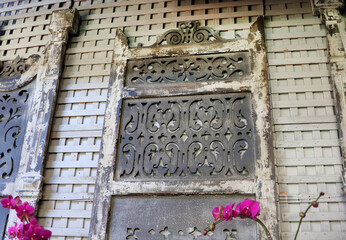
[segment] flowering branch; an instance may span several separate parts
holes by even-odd
[[[299,232],[300,228],[303,218],[305,218],[306,214],[309,210],[311,207],[312,206],[316,208],[317,208],[319,204],[318,203],[319,198],[325,194],[324,192],[321,192],[315,201],[311,202],[305,211],[306,212],[301,212],[299,213],[300,219],[299,223],[295,236],[294,240],[296,240],[297,237]]]
[[[235,203],[229,203],[231,204],[225,207],[223,205],[219,205],[219,206],[213,209],[212,213],[215,220],[215,222],[211,224],[208,228],[204,229],[203,235],[207,235],[209,231],[214,231],[216,227],[216,225],[224,221],[229,221],[233,219],[234,218],[239,217],[243,219],[248,218],[253,220],[260,224],[264,230],[268,239],[272,240],[272,238],[269,231],[262,221],[261,220],[257,218],[260,214],[260,206],[259,202],[249,199],[245,199],[244,201],[240,203],[236,206],[235,210],[233,210]]]
[[[17,212],[17,216],[22,223],[20,224],[15,223],[15,226],[9,228],[8,231],[11,239],[16,237],[20,240],[48,240],[52,235],[51,231],[44,229],[43,226],[37,224],[37,219],[33,217],[35,209],[27,202],[22,203],[22,202],[19,196],[17,196],[13,199],[14,198],[10,195],[6,198],[1,199],[1,203],[4,208],[8,209],[12,209]]]

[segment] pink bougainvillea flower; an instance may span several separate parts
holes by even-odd
[[[245,200],[237,205],[235,211],[240,215],[243,217],[250,217],[255,220],[258,218],[256,217],[260,215],[260,203],[256,201],[249,199],[245,199]]]
[[[215,220],[216,221],[218,221],[222,219],[223,217],[224,207],[223,205],[219,205],[219,206],[213,209],[212,213]]]
[[[19,217],[22,222],[26,220],[31,221],[31,220],[34,215],[34,210],[35,210],[33,206],[29,205],[29,203],[27,202],[25,202],[21,205],[17,206],[17,208],[16,208],[18,219]]]
[[[15,225],[15,226],[9,228],[8,231],[9,234],[11,239],[17,237],[17,235],[19,231],[19,225],[18,227],[16,222]]]
[[[235,203],[232,204],[231,202],[230,205],[227,205],[224,210],[223,217],[225,221],[229,221],[233,219],[233,217],[236,217],[237,215],[237,214],[233,209],[233,208],[235,204]]]

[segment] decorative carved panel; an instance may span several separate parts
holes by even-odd
[[[222,80],[232,81],[233,80],[247,77],[250,73],[249,66],[249,57],[248,52],[238,52],[235,53],[203,55],[180,57],[158,58],[135,60],[129,60],[127,66],[128,72],[126,78],[126,85],[148,84],[161,83],[199,82]]]
[[[23,87],[28,84],[35,79],[36,71],[28,71],[31,72],[23,77],[25,72],[29,70],[30,67],[40,59],[39,55],[34,54],[25,59],[23,59],[18,56],[10,63],[6,64],[0,64],[0,92],[7,91],[12,91]]]
[[[157,39],[156,43],[151,46],[170,45],[176,45],[190,43],[200,43],[205,42],[222,41],[222,39],[219,35],[219,32],[212,29],[204,26],[200,26],[200,22],[194,21],[190,22],[183,22],[179,24],[179,29],[175,29],[165,32],[162,36]]]
[[[121,119],[120,142],[118,150],[117,169],[117,179],[185,179],[242,178],[252,176],[254,172],[253,145],[253,129],[250,93],[230,93],[232,94],[190,96],[166,98],[147,99],[125,100],[123,104],[123,113]]]
[[[215,231],[210,233],[208,236],[203,236],[203,231],[213,220],[211,209],[220,204],[228,205],[230,201],[239,203],[242,199],[232,196],[169,196],[160,196],[158,197],[132,197],[120,198],[114,197],[112,200],[112,209],[109,235],[108,239],[119,240],[127,239],[136,240],[168,239],[177,240],[207,239],[228,240],[256,239],[256,224],[254,221],[242,219],[235,219],[229,222],[218,225]]]
[[[26,87],[15,91],[0,93],[0,137],[1,141],[0,148],[0,182],[10,182],[14,181],[19,165],[25,130],[26,128],[28,109],[30,105],[31,93],[35,84],[30,84]]]

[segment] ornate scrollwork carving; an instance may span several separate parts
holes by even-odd
[[[30,56],[26,59],[23,59],[18,56],[10,63],[3,64],[3,67],[0,66],[0,92],[13,91],[25,86],[34,80],[36,75],[37,65],[34,64],[39,60],[40,56],[36,54]],[[35,67],[32,68],[33,64]]]
[[[191,179],[208,178],[238,178],[247,177],[253,173],[254,166],[253,157],[253,142],[252,137],[253,127],[250,103],[250,93],[235,93],[217,96],[176,97],[169,99],[165,98],[157,99],[125,100],[124,107],[121,122],[121,136],[118,151],[117,179],[145,179],[149,178],[160,179],[179,179],[186,178]]]
[[[25,60],[20,58],[18,55],[13,61],[11,65],[4,66],[2,70],[0,72],[0,78],[14,78],[24,73],[27,69],[27,65],[25,64]]]
[[[151,46],[170,45],[177,45],[187,43],[199,43],[213,41],[222,41],[222,39],[219,35],[219,32],[207,27],[200,26],[200,22],[194,21],[190,22],[186,22],[180,23],[178,29],[170,30],[166,32],[161,36],[157,39],[156,43]]]
[[[28,102],[30,97],[29,90],[27,89],[23,89],[11,92],[0,94],[0,137],[1,141],[0,152],[0,182],[5,181],[12,181],[18,169],[21,151],[21,147],[23,143],[24,136],[25,126],[26,111],[24,109]]]
[[[202,55],[185,57],[163,58],[155,58],[146,60],[132,60],[128,61],[128,67],[129,71],[126,77],[126,85],[151,84],[168,83],[191,82],[196,82],[224,80],[233,80],[243,78],[250,74],[249,65],[249,58],[247,52],[239,52],[237,53],[218,54],[208,55]]]

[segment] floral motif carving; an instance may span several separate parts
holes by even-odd
[[[179,28],[167,31],[162,36],[158,38],[156,42],[153,46],[166,45],[177,45],[187,43],[199,43],[213,41],[220,41],[223,39],[219,36],[219,32],[207,27],[200,26],[200,22],[193,21],[191,22],[184,22],[179,24]]]
[[[29,99],[29,91],[24,89],[15,92],[0,94],[0,137],[1,141],[0,150],[0,182],[13,180],[18,168],[21,148],[23,141],[24,136],[23,133],[25,129],[25,123],[24,123],[26,116],[26,111],[23,110]]]
[[[185,57],[163,58],[156,58],[145,60],[132,60],[128,61],[128,73],[126,77],[126,84],[129,85],[163,83],[195,82],[222,80],[233,80],[243,78],[249,75],[248,52],[240,52],[238,53],[219,54],[209,55],[202,55]]]
[[[253,127],[249,93],[232,93],[234,94],[181,97],[155,99],[125,100],[121,122],[120,142],[118,150],[118,166],[116,175],[118,179],[163,179],[240,178],[252,176],[254,167],[253,156]]]

